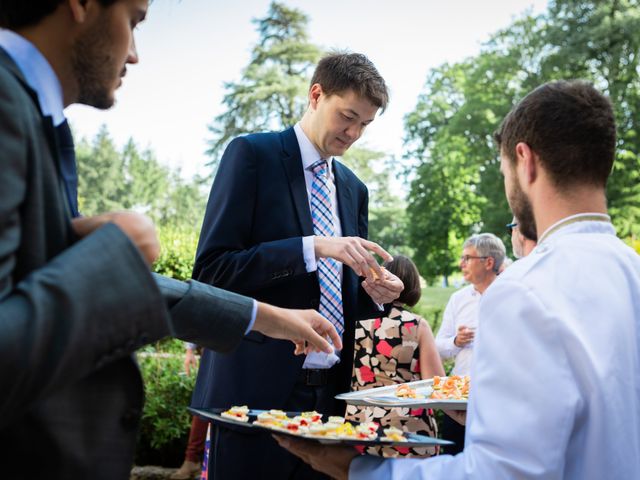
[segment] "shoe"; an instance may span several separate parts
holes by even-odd
[[[185,460],[179,469],[175,472],[169,477],[172,480],[190,480],[194,479],[198,477],[201,471],[201,463]]]

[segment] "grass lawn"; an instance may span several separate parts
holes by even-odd
[[[412,310],[416,313],[424,317],[429,323],[434,333],[437,333],[442,318],[442,314],[451,294],[455,292],[458,288],[452,287],[429,286],[422,289],[422,296],[418,304]]]

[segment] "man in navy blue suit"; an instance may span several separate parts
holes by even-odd
[[[390,260],[390,255],[375,243],[366,240],[368,231],[368,194],[366,186],[346,167],[332,157],[343,155],[388,103],[387,85],[374,66],[363,54],[336,53],[326,56],[319,63],[311,81],[308,109],[299,123],[283,132],[252,134],[234,139],[226,149],[211,191],[198,248],[193,275],[195,279],[283,307],[316,309],[333,323],[343,338],[343,350],[332,355],[314,353],[301,358],[294,356],[288,343],[249,333],[234,352],[225,355],[206,350],[202,359],[192,405],[198,408],[227,407],[246,404],[255,409],[275,408],[292,411],[316,410],[325,414],[344,414],[344,407],[335,402],[334,395],[348,390],[352,367],[355,321],[381,315],[384,305],[397,298],[404,287],[399,279],[379,267],[372,253]],[[212,438],[209,473],[211,479],[230,479],[325,478],[282,449],[267,434],[252,435],[228,429],[216,429]]]

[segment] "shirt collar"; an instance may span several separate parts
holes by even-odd
[[[23,37],[10,30],[0,29],[0,45],[14,61],[24,76],[27,83],[37,94],[41,111],[43,115],[52,117],[54,127],[65,121],[62,88],[60,82],[51,66],[39,50],[30,42]]]
[[[303,169],[307,170],[310,166],[321,158],[320,155],[312,143],[304,132],[299,122],[294,127],[294,131],[296,135],[302,158]],[[328,170],[330,173],[332,166],[332,156],[331,158],[326,159],[328,164]]]
[[[615,235],[615,231],[608,214],[587,212],[569,216],[562,219],[550,226],[540,237],[538,244],[541,244],[557,237],[572,233],[603,233]]]

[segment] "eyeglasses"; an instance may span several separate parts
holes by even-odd
[[[507,230],[509,234],[512,234],[513,229],[517,227],[518,225],[518,223],[514,222],[515,223],[510,223],[506,225]]]
[[[460,262],[465,264],[469,262],[470,259],[486,259],[490,257],[486,256],[476,256],[468,255],[464,255],[460,257]]]

